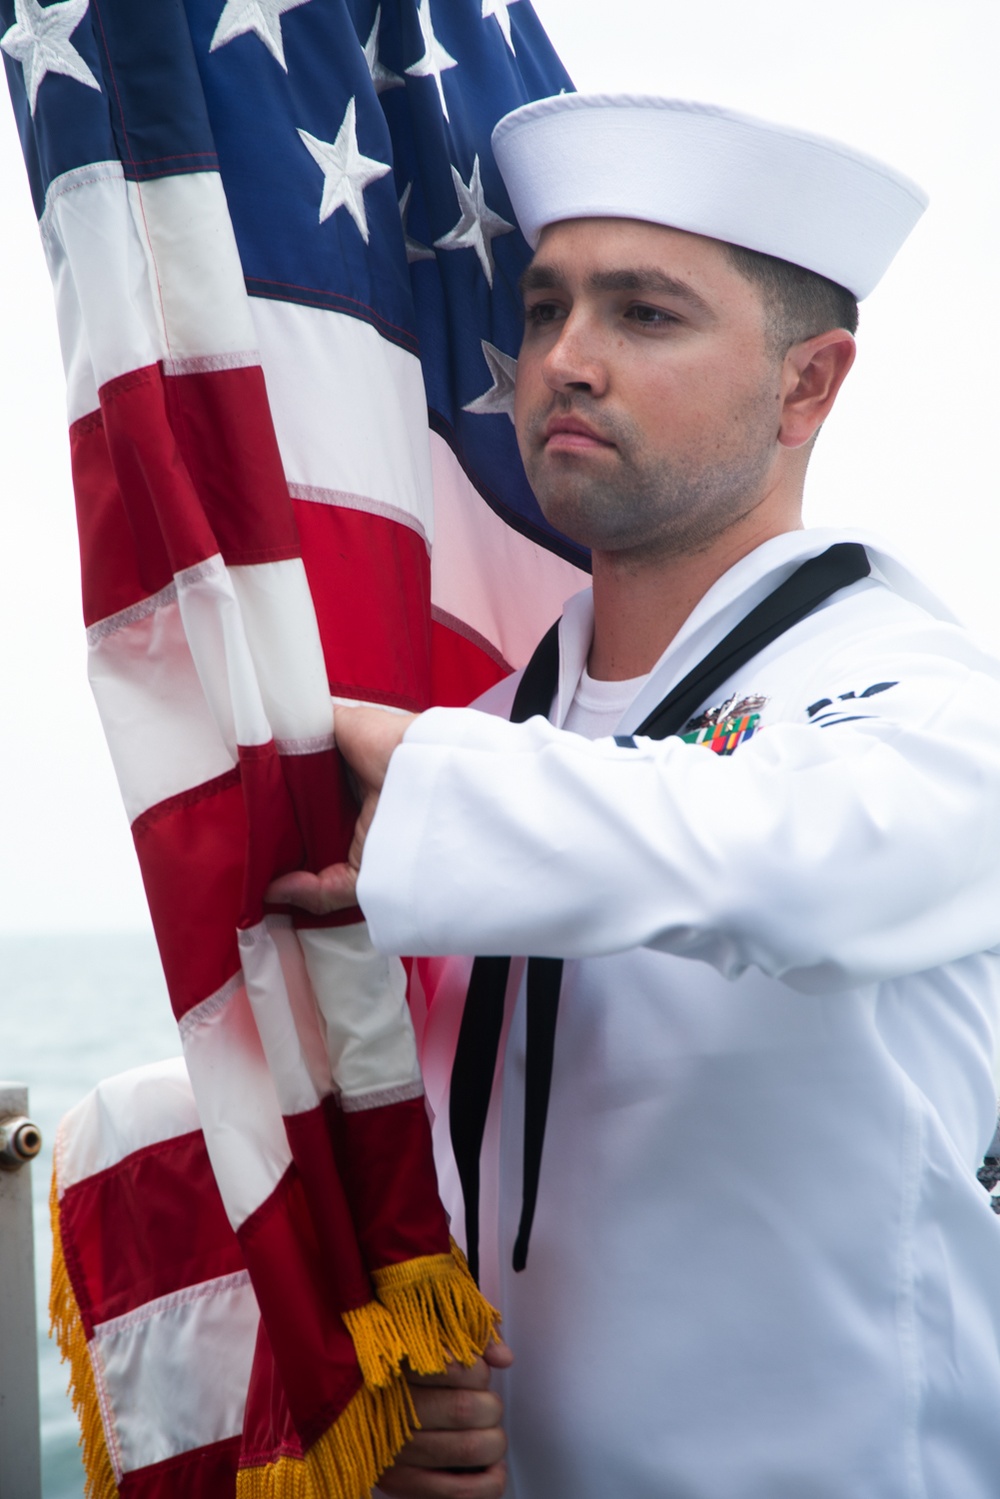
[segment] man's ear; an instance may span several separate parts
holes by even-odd
[[[834,329],[792,346],[786,355],[782,371],[782,405],[778,440],[784,447],[797,448],[809,442],[832,408],[841,385],[852,365],[856,354],[855,340],[846,329]]]

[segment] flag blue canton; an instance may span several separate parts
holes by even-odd
[[[488,143],[495,120],[519,104],[573,87],[526,0],[261,0],[253,7],[227,0],[65,0],[0,0],[4,57],[38,213],[52,181],[93,162],[117,160],[132,181],[216,169],[221,172],[250,295],[337,310],[372,323],[384,336],[421,355],[432,427],[445,437],[482,497],[510,526],[579,565],[587,566],[586,554],[546,525],[524,477],[504,394],[520,341],[521,311],[517,280],[529,257]],[[13,42],[61,10],[80,19],[65,42],[98,82],[98,90],[57,67],[37,68],[34,111],[29,98],[30,68]],[[330,160],[351,166],[346,192],[327,188]]]

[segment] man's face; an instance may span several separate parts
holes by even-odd
[[[764,499],[773,487],[780,414],[780,361],[768,353],[760,295],[730,263],[722,245],[709,239],[639,221],[583,218],[547,228],[523,280],[526,321],[516,380],[515,422],[526,471],[544,514],[557,529],[600,552],[631,553],[637,558],[701,550]]]

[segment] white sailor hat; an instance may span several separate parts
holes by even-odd
[[[564,94],[523,105],[500,120],[493,133],[494,152],[520,226],[533,247],[547,224],[583,217],[619,217],[653,222],[726,241],[789,261],[823,276],[863,298],[873,289],[927,205],[927,195],[911,180],[881,162],[836,141],[709,104],[648,96]]]

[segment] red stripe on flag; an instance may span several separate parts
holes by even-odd
[[[228,564],[245,564],[282,560],[300,555],[299,539],[271,421],[262,372],[258,366],[168,377],[154,364],[109,381],[100,390],[101,411],[80,419],[71,433],[86,592],[85,616],[90,624],[164,588],[172,575],[220,552]]]
[[[94,1325],[130,1312],[152,1300],[246,1268],[238,1241],[226,1215],[200,1130],[137,1150],[115,1165],[67,1188],[60,1201],[63,1251],[87,1338],[92,1337]]]
[[[267,1200],[240,1226],[237,1236],[250,1270],[267,1335],[259,1334],[245,1422],[245,1462],[250,1454],[262,1453],[272,1460],[276,1443],[275,1416],[285,1401],[302,1449],[310,1447],[332,1424],[363,1384],[352,1341],[334,1303],[327,1260],[320,1248],[299,1174],[292,1165]],[[277,1379],[258,1363],[269,1352],[273,1357]]]
[[[167,415],[222,557],[231,566],[283,560],[300,556],[299,538],[273,426],[262,369],[256,365],[233,369],[164,377]]]
[[[466,706],[508,674],[508,670],[471,639],[435,620],[431,627],[431,700],[436,706],[459,707]]]
[[[308,1444],[298,1435],[282,1388],[281,1381],[264,1323],[261,1319],[258,1330],[245,1408],[241,1455],[242,1465],[246,1467],[263,1466],[271,1463],[281,1456],[302,1457]],[[359,1372],[358,1389],[362,1386]]]
[[[156,365],[136,370],[105,384],[99,392],[111,462],[141,557],[160,550],[157,535],[161,536],[173,573],[185,570],[216,554],[218,546],[167,416],[163,374]]]
[[[332,1096],[324,1102],[336,1144],[339,1168],[350,1203],[366,1264],[371,1270],[426,1255],[448,1254],[450,1246],[447,1218],[439,1200],[428,1119],[424,1097],[356,1112],[344,1112]]]
[[[332,749],[304,755],[277,755],[273,741],[264,746],[239,749],[245,804],[248,810],[248,847],[240,927],[255,926],[264,914],[263,894],[271,880],[279,874],[304,867],[317,872],[330,864],[346,860],[359,809],[348,787],[340,756]],[[354,924],[362,919],[358,907],[316,918],[295,907],[268,905],[267,910],[288,911],[297,927],[335,927]]]
[[[281,762],[285,780],[299,819],[299,825],[306,849],[306,867],[316,871],[346,858],[358,813],[358,807],[349,789],[341,760],[334,749],[307,754],[283,756]]]
[[[300,868],[304,857],[304,847],[280,761],[273,740],[262,745],[239,748],[239,761],[247,825],[242,906],[239,923],[242,928],[256,925],[263,917],[263,892],[277,874]]]
[[[208,783],[158,804],[135,820],[132,831],[171,1001],[176,1019],[216,992],[241,968],[235,933],[242,906],[247,825],[238,768]]]
[[[332,694],[359,698],[419,712],[430,703],[429,559],[423,538],[407,526],[367,512],[307,501],[293,501],[302,541],[304,563],[317,615]]]
[[[97,411],[79,420],[70,427],[70,452],[77,513],[83,584],[83,614],[88,627],[164,589],[172,580],[171,568],[156,520],[149,507],[135,505],[127,512],[114,470],[104,428],[103,414]]]
[[[121,1499],[177,1499],[181,1494],[186,1499],[234,1499],[241,1438],[237,1436],[177,1456],[123,1475],[117,1491]]]
[[[338,1170],[324,1106],[320,1104],[314,1108],[285,1118],[286,1133],[295,1164],[300,1173],[315,1228],[320,1253],[326,1265],[326,1277],[338,1310],[354,1310],[372,1300],[372,1288],[363,1265],[351,1212]]]

